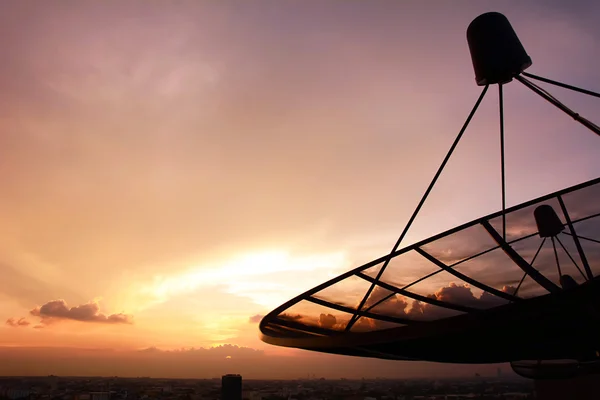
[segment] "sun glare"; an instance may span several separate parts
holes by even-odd
[[[285,251],[264,251],[238,256],[217,266],[196,266],[175,274],[164,276],[156,276],[152,282],[143,286],[139,292],[146,298],[150,297],[152,303],[162,303],[174,297],[189,294],[203,287],[221,287],[227,293],[249,298],[255,303],[265,307],[272,307],[277,306],[278,302],[301,289],[307,290],[319,280],[343,269],[346,265],[346,258],[343,252],[297,256]],[[283,278],[281,272],[287,273]],[[316,270],[321,273],[315,274]]]

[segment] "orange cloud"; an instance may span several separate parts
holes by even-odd
[[[293,315],[291,314],[283,313],[278,316],[278,318],[285,320],[292,321],[296,321],[300,320],[304,318],[304,316],[300,314]]]
[[[107,315],[100,313],[98,302],[93,302],[69,308],[67,304],[63,299],[46,302],[48,303],[30,310],[30,314],[34,316],[41,317],[43,323],[48,324],[57,320],[72,320],[84,322],[89,322],[113,324],[133,324],[133,316],[121,313]]]
[[[377,314],[382,314],[415,320],[430,320],[448,317],[458,314],[460,312],[415,300],[409,307],[409,303],[405,297],[398,294],[396,294],[375,307],[370,311]],[[440,288],[433,293],[428,295],[427,297],[444,302],[481,309],[490,308],[508,303],[506,300],[493,295],[487,292],[483,292],[480,297],[476,297],[473,293],[470,286],[466,284],[457,284],[452,282],[446,286]],[[376,287],[371,294],[366,303],[368,307],[392,292],[380,287]],[[511,286],[503,286],[502,291],[506,293],[513,293],[515,288]]]
[[[335,316],[330,314],[320,314],[319,321],[319,326],[330,329],[334,327],[336,325],[337,321]]]
[[[417,300],[412,300],[400,294],[394,294],[383,287],[377,286],[371,293],[363,308],[374,314],[390,316],[416,321],[429,321],[451,317],[461,314],[460,311]],[[482,292],[478,297],[473,293],[470,285],[451,283],[426,296],[431,299],[457,305],[471,307],[475,309],[486,309],[507,304],[509,301],[486,292]],[[348,323],[348,318],[332,313],[320,313],[316,315],[288,314],[279,314],[278,319],[293,321],[298,321],[307,325],[317,326],[321,328],[335,330],[344,330]],[[353,331],[365,331],[398,327],[397,323],[389,322],[366,317],[360,317],[353,326]],[[511,286],[503,286],[502,291],[506,293],[513,293],[515,288]],[[376,305],[374,304],[385,298],[386,300]]]
[[[30,325],[30,322],[25,319],[26,318],[21,318],[17,320],[16,318],[10,318],[6,320],[6,324],[12,327],[24,327]]]

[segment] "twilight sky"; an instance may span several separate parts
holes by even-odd
[[[256,319],[284,301],[325,280],[389,251],[479,94],[464,33],[471,20],[485,11],[500,11],[508,17],[533,61],[530,72],[600,92],[598,3],[579,1],[469,1],[453,2],[413,1],[333,2],[269,1],[246,2],[150,1],[93,2],[7,0],[0,7],[0,179],[4,182],[0,204],[0,312],[7,323],[0,328],[0,351],[24,361],[2,374],[49,373],[76,374],[77,362],[34,370],[37,357],[56,357],[57,351],[83,358],[96,374],[115,375],[106,354],[119,353],[119,374],[167,376],[158,363],[152,372],[139,372],[145,357],[188,357],[172,349],[207,348],[230,344],[255,350],[228,347],[194,352],[185,376],[215,376],[229,368],[197,369],[193,360],[242,356],[236,367],[262,377],[289,367],[289,377],[303,376],[314,367],[341,359],[274,347],[259,342]],[[516,82],[505,87],[508,206],[599,176],[598,138]],[[500,209],[497,91],[493,86],[408,237],[407,244]],[[352,360],[357,375],[400,376],[418,371],[450,371],[445,366]],[[597,124],[597,100],[550,86],[551,93]]]

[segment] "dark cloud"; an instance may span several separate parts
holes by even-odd
[[[495,307],[508,303],[508,301],[487,292],[483,292],[478,298],[473,293],[471,287],[467,284],[462,284],[450,283],[449,285],[441,288],[433,294],[428,296],[437,300],[449,303],[466,306],[478,309],[485,309]],[[447,316],[450,312],[453,316],[457,312],[428,304],[423,304],[421,312],[427,319],[440,318]],[[504,286],[501,291],[512,294],[515,288],[512,286]]]
[[[42,318],[42,322],[46,324],[51,323],[56,320],[72,320],[86,322],[91,322],[113,324],[129,324],[133,323],[132,316],[122,313],[107,315],[100,313],[98,303],[93,302],[69,308],[66,302],[62,300],[54,300],[31,310],[29,314]]]
[[[416,321],[429,321],[451,317],[462,313],[458,311],[417,300],[413,300],[399,294],[395,294],[384,288],[377,286],[371,293],[363,309],[375,314],[390,316]],[[509,301],[484,291],[478,298],[472,291],[472,287],[467,284],[457,284],[452,282],[425,297],[439,301],[479,309],[488,309],[508,303]],[[349,317],[327,313],[321,313],[317,315],[281,314],[279,319],[298,321],[307,325],[311,325],[326,329],[337,330],[345,330]],[[383,321],[366,317],[360,317],[352,327],[352,331],[367,331],[398,327],[398,323]],[[503,286],[502,292],[513,294],[516,289],[512,286]],[[386,300],[376,305],[374,304],[385,298]]]
[[[262,319],[265,316],[263,315],[257,314],[250,317],[249,318],[249,323],[259,323]]]
[[[156,353],[161,352],[161,350],[154,346],[144,349],[140,350],[140,352],[147,353]]]
[[[296,321],[304,318],[304,316],[299,314],[293,315],[285,313],[282,313],[282,314],[277,317],[284,320]]]
[[[448,286],[440,288],[439,290],[434,293],[432,297],[440,301],[457,304],[471,306],[475,306],[479,299],[475,297],[471,290],[469,286],[465,285],[461,285],[454,283],[450,283]]]
[[[10,318],[6,320],[6,324],[12,327],[23,327],[31,325],[29,324],[31,323],[24,318],[17,319],[15,318]]]
[[[459,314],[459,312],[416,300],[409,306],[409,302],[406,297],[396,294],[385,301],[374,307],[371,311],[375,313],[388,315],[416,320],[430,320],[453,316]],[[506,300],[484,291],[478,298],[474,295],[470,286],[466,284],[461,284],[451,283],[447,286],[442,287],[435,292],[426,296],[439,301],[480,309],[484,309],[506,304]],[[367,306],[374,304],[392,293],[386,289],[377,287],[372,293],[367,302]],[[513,293],[515,288],[511,286],[503,286],[502,291],[506,293]]]
[[[404,296],[397,295],[393,295],[384,301],[380,304],[374,307],[379,313],[390,313],[395,315],[398,310],[403,310],[409,305]],[[378,286],[373,289],[373,290],[365,303],[365,308],[368,308],[374,305],[378,302],[391,295],[392,292],[382,287]]]
[[[319,321],[319,326],[323,328],[331,329],[332,328],[336,325],[337,321],[335,316],[331,314],[320,314]]]

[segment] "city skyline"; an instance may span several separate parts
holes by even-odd
[[[194,377],[210,377],[232,372],[264,378],[268,371],[294,379],[317,365],[324,370],[341,362],[358,377],[458,373],[449,365],[341,358],[266,345],[259,341],[257,323],[267,312],[297,294],[389,251],[478,95],[465,36],[469,21],[485,11],[500,11],[508,17],[533,61],[531,72],[598,91],[597,42],[600,30],[593,17],[599,5],[577,2],[464,2],[459,9],[448,4],[383,2],[371,3],[264,3],[264,8],[243,4],[182,2],[175,4],[123,2],[118,5],[51,2],[30,7],[26,1],[6,3],[0,17],[0,43],[6,57],[0,68],[0,178],[5,186],[0,211],[0,269],[2,273],[0,354],[16,362],[2,367],[0,374],[40,374],[36,360],[53,359],[61,374],[119,369],[115,375],[138,376],[137,370],[156,365],[153,377],[169,373],[161,361],[173,359]],[[599,176],[598,139],[518,83],[508,84],[505,91],[508,206]],[[497,96],[489,95],[405,241],[405,245],[500,209]],[[594,99],[557,89],[552,92],[572,108],[594,120]],[[487,367],[493,374],[497,366],[469,366],[467,372]],[[214,372],[201,366],[212,361]]]

